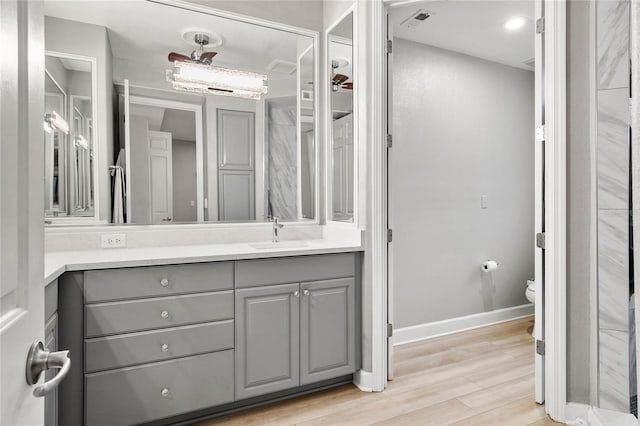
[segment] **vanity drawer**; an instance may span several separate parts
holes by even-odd
[[[237,288],[258,286],[276,284],[323,280],[355,276],[355,253],[307,256],[252,260],[237,261],[235,275]]]
[[[182,294],[233,289],[233,262],[216,262],[214,263],[203,263],[116,269],[85,271],[84,283],[85,301],[89,303],[105,301]]]
[[[143,299],[93,304],[85,306],[85,337],[93,337],[184,325],[230,319],[234,316],[233,290],[223,292],[201,293],[197,294]]]
[[[234,348],[234,320],[219,321],[221,322],[200,324],[112,336],[91,339],[85,340],[85,372],[91,372],[117,368],[203,353]]]
[[[233,350],[224,351],[110,371],[85,375],[86,409],[86,426],[112,426],[137,424],[230,402],[234,399],[234,360]]]

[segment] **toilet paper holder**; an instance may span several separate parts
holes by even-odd
[[[496,270],[500,264],[496,261],[492,260],[486,260],[481,264],[481,268],[483,272],[490,272]]]

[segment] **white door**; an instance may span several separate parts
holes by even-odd
[[[167,132],[149,131],[149,162],[151,219],[151,223],[166,223],[173,221],[173,178],[172,155],[172,134]]]
[[[126,223],[132,223],[132,208],[131,173],[131,147],[130,124],[130,120],[131,116],[130,111],[130,97],[129,80],[124,78],[124,92],[123,96],[119,98],[119,110],[121,115],[119,118],[119,123],[120,135],[124,135],[125,159],[125,183]]]
[[[25,370],[27,356],[33,342],[44,341],[44,276],[43,255],[44,169],[43,130],[44,108],[44,35],[42,2],[31,2],[16,0],[1,0],[0,5],[0,37],[3,53],[0,58],[0,315],[0,425],[42,425],[44,421],[44,399],[33,396],[33,388],[27,384]]]
[[[535,256],[535,292],[534,335],[536,342],[534,346],[535,356],[535,401],[541,405],[545,400],[545,364],[543,345],[538,345],[539,342],[544,342],[545,333],[544,298],[545,289],[544,276],[544,260],[545,254],[544,249],[540,247],[543,240],[537,236],[544,237],[544,217],[545,213],[544,204],[544,170],[545,153],[544,132],[538,131],[544,123],[544,70],[543,60],[544,32],[535,35],[535,120],[536,130],[534,159],[535,163],[535,193],[534,224],[536,237],[534,242],[537,246],[534,250]],[[540,18],[544,17],[543,0],[535,0],[535,17]]]
[[[394,318],[394,298],[393,275],[394,271],[393,266],[393,244],[388,240],[387,249],[387,320],[388,327],[393,328]],[[393,78],[392,80],[393,59],[392,50],[387,49],[387,62],[386,95],[387,101],[386,118],[388,141],[392,139],[393,95]],[[393,229],[393,221],[392,210],[388,207],[392,205],[392,191],[390,191],[391,180],[392,152],[391,145],[387,141],[386,160],[386,178],[387,186],[386,190],[387,196],[386,204],[387,208],[387,230]],[[394,352],[392,335],[394,330],[389,331],[387,341],[387,380],[393,380],[394,376]],[[388,9],[385,8],[387,36],[387,40],[392,42],[393,38],[393,27],[389,23]]]

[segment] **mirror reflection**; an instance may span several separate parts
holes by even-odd
[[[353,50],[352,46],[353,34],[353,13],[350,13],[331,30],[328,35],[328,47],[330,80],[331,136],[330,144],[331,186],[330,208],[331,220],[349,222],[353,222],[354,200],[354,171],[355,159],[354,154],[353,85]]]
[[[78,8],[74,2],[45,0],[45,41],[47,50],[64,55],[94,58],[97,70],[93,89],[97,93],[94,106],[85,94],[65,91],[68,107],[64,116],[70,126],[69,135],[47,134],[44,139],[66,140],[65,164],[62,169],[55,157],[61,150],[51,152],[49,193],[46,215],[55,209],[93,216],[97,223],[162,224],[182,222],[238,221],[315,220],[317,208],[317,160],[315,106],[315,49],[313,37],[147,1],[91,1]],[[153,20],[140,25],[139,16],[154,16]]]
[[[94,155],[92,62],[88,60],[73,58],[62,53],[58,54],[49,52],[45,59],[45,106],[44,129],[45,167],[45,216],[60,217],[64,216],[85,217],[94,217],[94,168],[93,161]]]

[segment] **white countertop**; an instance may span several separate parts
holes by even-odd
[[[61,251],[45,253],[44,270],[45,285],[50,283],[65,272],[70,271],[142,266],[192,263],[218,261],[308,255],[363,251],[362,246],[347,242],[320,239],[295,242],[291,241],[283,241],[281,247],[256,248],[252,245],[261,243],[233,243],[133,248],[107,249],[76,251]],[[298,243],[305,244],[305,246],[291,246]]]

